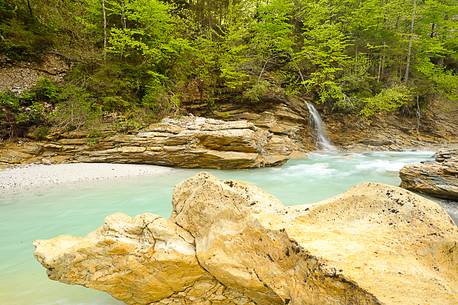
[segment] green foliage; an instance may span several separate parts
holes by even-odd
[[[404,85],[394,85],[394,86],[383,90],[375,96],[363,99],[362,101],[364,105],[363,109],[361,110],[361,114],[365,116],[370,116],[380,112],[390,112],[396,110],[409,103],[412,99],[413,95],[411,89]]]
[[[261,3],[257,10],[257,22],[252,24],[251,29],[254,33],[254,35],[251,41],[252,47],[256,51],[257,55],[262,63],[268,60],[283,59],[280,57],[286,57],[290,56],[294,42],[291,38],[293,26],[290,22],[294,6],[292,1],[286,0],[274,0],[266,3]]]
[[[79,87],[72,85],[70,85],[63,88],[58,97],[59,101],[54,110],[49,117],[50,122],[55,126],[68,130],[73,130],[81,128],[84,126],[88,127],[94,125],[100,121],[102,114],[101,107],[96,104],[94,99],[90,93]]]
[[[35,98],[42,101],[56,101],[58,98],[60,93],[60,89],[58,85],[49,79],[45,78],[40,78],[35,86],[29,93]]]
[[[22,21],[13,18],[4,23],[0,23],[0,53],[4,54],[11,59],[16,60],[26,60],[30,59],[34,60],[38,60],[42,54],[53,46],[53,34],[48,32],[42,25],[36,22],[30,22],[26,24]]]
[[[230,88],[240,85],[238,83],[230,84],[230,76],[226,78],[224,75],[215,75],[218,70],[222,71],[226,65],[230,70],[232,65],[228,62],[232,59],[228,55],[220,57],[220,48],[217,42],[213,41],[204,35],[200,35],[193,41],[189,50],[188,55],[181,56],[180,65],[174,65],[180,68],[174,73],[177,75],[181,75],[181,79],[177,84],[177,89],[185,92],[187,87],[191,84],[197,84],[198,98],[202,100],[214,95],[213,89],[214,90],[221,78],[225,80],[225,84]],[[236,83],[238,78],[236,75],[234,79]],[[189,99],[196,98],[191,96]]]
[[[115,125],[115,129],[119,132],[126,133],[128,133],[132,131],[136,131],[140,129],[143,125],[140,121],[134,118],[124,118],[122,119],[117,121]]]
[[[87,128],[95,125],[100,122],[102,116],[101,105],[97,104],[95,100],[90,93],[80,87],[72,85],[59,86],[47,79],[41,79],[35,87],[18,95],[12,92],[0,92],[0,125],[1,129],[0,136],[1,139],[30,135],[32,138],[40,140],[46,137],[50,126],[61,128],[68,130],[72,130],[84,127]]]
[[[269,82],[264,80],[261,80],[253,85],[252,87],[244,91],[243,96],[243,97],[249,101],[254,102],[260,102],[262,97],[267,96],[270,91],[271,91],[271,87]]]
[[[42,79],[35,88],[17,96],[11,93],[2,93],[0,120],[4,137],[24,134],[32,126],[53,125],[69,129],[90,127],[105,117],[121,118],[115,127],[128,133],[144,124],[144,119],[138,120],[131,114],[140,115],[149,121],[179,111],[182,104],[206,102],[210,107],[222,100],[259,102],[268,96],[291,95],[305,95],[335,111],[359,113],[368,116],[387,111],[396,111],[409,105],[414,96],[425,103],[437,98],[457,99],[458,41],[458,24],[454,16],[458,15],[458,6],[454,0],[417,0],[415,11],[412,0],[350,0],[342,1],[320,0],[279,0],[261,1],[239,0],[203,1],[163,0],[64,0],[30,1],[30,8],[24,0],[0,0],[0,53],[14,60],[38,60],[44,52],[52,49],[76,59],[63,87]]]
[[[206,30],[199,38],[200,44],[196,46],[202,58],[206,58],[208,63],[206,71],[213,74],[213,78],[206,78],[213,81],[209,85],[217,88],[223,86],[244,99],[253,97],[256,102],[260,96],[255,93],[263,87],[271,86],[265,83],[270,81],[269,77],[277,70],[282,70],[291,59],[294,42],[291,38],[293,34],[293,26],[290,21],[292,15],[293,5],[292,1],[276,0],[268,3],[261,2],[256,7],[249,1],[229,1],[226,18],[218,28]],[[220,90],[213,90],[213,95]],[[278,82],[284,82],[281,77]],[[202,49],[203,44],[207,49]],[[275,82],[276,78],[271,80]]]
[[[24,136],[29,128],[34,125],[41,124],[45,121],[46,112],[43,104],[30,99],[30,95],[26,94],[18,96],[11,92],[0,92],[0,138],[2,139],[10,137]]]
[[[223,56],[217,53],[215,65],[219,66],[220,76],[224,83],[224,85],[231,89],[238,89],[243,88],[250,82],[250,76],[247,68],[249,61],[248,56],[244,56],[250,51],[247,43],[250,33],[249,27],[252,22],[247,18],[240,17],[243,11],[241,6],[234,6],[230,8],[229,17],[230,22],[226,28],[221,43],[213,42],[214,43],[209,45],[216,51],[221,50]]]
[[[102,134],[100,130],[96,128],[91,128],[87,134],[86,138],[88,145],[94,146],[94,145],[98,144],[102,136]]]
[[[102,99],[106,97],[118,97],[129,101],[135,98],[134,97],[135,91],[139,90],[139,85],[136,80],[137,76],[141,76],[141,72],[135,70],[128,65],[122,63],[114,62],[100,65],[95,70],[91,71],[92,75],[86,81],[86,87],[98,97]]]
[[[34,128],[30,134],[31,137],[36,140],[45,140],[49,133],[50,129],[48,126],[36,126],[38,127]]]
[[[136,57],[141,56],[143,61],[146,61],[151,64],[159,64],[166,59],[166,54],[173,46],[169,44],[171,40],[174,20],[169,11],[171,7],[157,0],[132,0],[124,2],[125,6],[119,7],[118,1],[108,1],[107,3],[112,5],[116,9],[112,9],[112,14],[116,13],[119,14],[123,10],[123,17],[132,27],[121,25],[121,27],[111,27],[110,43],[109,52],[119,55],[121,58]]]
[[[136,109],[130,110],[122,114],[121,116],[117,118],[113,126],[117,132],[128,133],[134,132],[138,132],[142,128],[146,126],[151,120],[155,113],[148,109],[138,108]]]
[[[427,88],[419,88],[431,94],[443,95],[452,100],[458,100],[458,75],[454,74],[452,71],[444,69],[445,68],[433,64],[429,58],[417,58],[417,62],[416,69],[421,75],[421,77],[427,81]],[[433,83],[433,86],[429,85]]]
[[[344,95],[341,78],[343,74],[344,67],[348,65],[349,56],[345,54],[346,49],[349,45],[348,38],[342,31],[342,23],[333,21],[334,9],[329,1],[323,0],[321,1],[307,1],[301,14],[301,18],[304,25],[303,29],[305,36],[301,50],[296,55],[296,65],[300,71],[303,79],[301,83],[305,88],[306,92],[311,93],[316,93],[320,102],[324,103],[330,101],[338,101],[343,99]]]
[[[110,112],[121,112],[126,110],[130,108],[131,104],[119,96],[106,96],[101,98],[103,110]]]

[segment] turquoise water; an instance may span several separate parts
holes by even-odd
[[[102,224],[105,217],[113,212],[123,212],[133,216],[140,213],[149,212],[168,217],[171,211],[171,197],[173,186],[199,171],[177,169],[169,173],[157,176],[123,179],[101,182],[82,183],[28,191],[22,194],[8,195],[0,195],[0,305],[108,305],[121,304],[107,295],[80,287],[66,285],[48,280],[45,272],[32,256],[32,241],[36,239],[46,239],[62,234],[83,235],[93,230]],[[209,171],[222,179],[238,179],[253,183],[278,197],[286,204],[305,204],[315,202],[343,192],[355,184],[366,181],[387,183],[388,184],[399,185],[398,171],[405,164],[429,159],[433,156],[431,152],[380,152],[363,154],[311,154],[308,159],[291,161],[283,167],[251,170]]]

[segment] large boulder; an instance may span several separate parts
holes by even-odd
[[[400,188],[374,183],[358,185],[342,195],[309,207],[301,206],[285,207],[275,198],[254,186],[234,181],[221,181],[203,172],[187,180],[176,188],[173,197],[173,212],[170,221],[148,214],[132,218],[122,215],[110,216],[102,228],[84,238],[62,237],[46,241],[35,241],[35,255],[47,270],[50,278],[71,284],[78,284],[104,291],[129,304],[224,304],[365,305],[386,304],[453,305],[458,303],[458,228],[442,208],[435,203]]]
[[[458,200],[458,149],[447,150],[436,153],[435,161],[422,162],[418,164],[407,165],[400,171],[401,187],[414,191],[445,199]]]
[[[89,138],[85,134],[77,133],[69,133],[52,141],[27,143],[7,146],[0,150],[0,164],[28,163],[45,161],[58,163],[67,162],[132,163],[170,166],[184,168],[214,168],[219,169],[252,168],[281,165],[287,161],[292,151],[273,151],[268,148],[277,145],[272,133],[244,120],[234,121],[226,121],[189,116],[176,119],[165,119],[159,123],[153,124],[141,132],[134,134],[119,134],[107,137]]]
[[[184,299],[191,300],[196,304],[205,304],[209,301],[216,301],[212,304],[234,304],[233,299],[243,300],[242,304],[252,304],[246,297],[223,286],[201,267],[196,257],[193,237],[174,223],[154,214],[145,214],[132,218],[124,214],[115,214],[108,217],[102,227],[84,238],[61,236],[51,240],[34,242],[36,247],[35,256],[47,270],[51,279],[70,284],[76,284],[110,293],[114,297],[131,305],[148,304],[179,304]]]

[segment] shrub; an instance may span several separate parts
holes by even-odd
[[[85,126],[87,127],[93,125],[101,119],[102,113],[100,106],[96,105],[95,101],[89,93],[83,89],[72,85],[70,85],[63,88],[61,93],[59,95],[59,100],[61,100],[56,106],[54,110],[49,117],[50,121],[58,127],[68,130],[74,130]]]
[[[88,145],[95,145],[99,143],[100,139],[102,136],[102,134],[99,129],[93,128],[88,133],[86,138],[87,140]]]
[[[5,39],[0,39],[0,51],[13,60],[39,60],[42,54],[53,46],[53,40],[52,33],[34,20],[28,20],[29,25],[20,20],[14,18],[9,20],[9,22],[0,23],[0,35]]]
[[[116,131],[124,133],[128,133],[132,131],[136,131],[140,129],[143,125],[141,121],[136,117],[126,116],[128,117],[123,116],[122,118],[115,123],[115,127]]]
[[[146,87],[144,96],[142,98],[141,102],[141,106],[150,110],[160,116],[172,112],[177,111],[181,104],[181,96],[171,91],[167,86],[168,78],[159,73],[149,72],[150,79]]]
[[[102,106],[104,111],[113,112],[122,112],[128,109],[130,105],[130,103],[124,100],[122,97],[118,96],[106,96],[101,99],[102,101]]]
[[[109,111],[123,111],[129,104],[133,104],[136,100],[138,102],[143,94],[144,86],[142,85],[145,77],[144,68],[140,66],[131,66],[125,63],[113,62],[109,62],[101,65],[92,67],[94,71],[89,71],[90,77],[84,81],[86,88],[96,97],[104,103],[104,110]],[[77,75],[72,75],[73,78],[78,77]],[[78,69],[84,69],[82,66]],[[86,67],[86,69],[90,69],[90,67]],[[117,110],[119,106],[121,109]]]
[[[16,115],[18,111],[19,107],[19,100],[13,93],[9,92],[0,92],[0,139],[4,139],[6,138],[15,136],[16,130]]]
[[[31,91],[36,99],[40,100],[45,101],[57,102],[57,100],[59,97],[60,91],[61,91],[58,85],[51,80],[47,78],[40,78],[35,86]]]
[[[47,126],[38,126],[32,131],[30,135],[33,139],[38,140],[45,140],[49,133],[50,128]]]
[[[18,96],[11,92],[0,92],[0,138],[3,139],[11,137],[23,136],[31,126],[41,124],[46,121],[45,108],[43,104],[35,101],[28,100],[29,95],[25,93],[26,99],[21,96]]]
[[[260,81],[256,83],[250,88],[243,92],[243,98],[251,102],[260,102],[262,98],[268,94],[270,90],[270,84],[268,81],[264,80],[260,80]]]
[[[362,99],[363,105],[364,105],[360,113],[364,116],[371,116],[379,112],[389,112],[394,111],[407,104],[413,98],[412,94],[411,89],[404,85],[400,84],[389,88],[384,89],[378,94],[372,97]]]

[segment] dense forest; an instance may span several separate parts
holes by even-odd
[[[43,54],[55,52],[73,63],[64,83],[56,83],[43,78],[33,89],[20,93],[0,92],[0,138],[22,136],[30,126],[41,126],[36,132],[39,138],[51,126],[73,129],[88,126],[108,117],[114,118],[122,131],[137,127],[144,123],[179,111],[182,104],[198,102],[214,106],[225,99],[237,103],[263,103],[266,98],[295,96],[320,104],[331,111],[350,113],[367,117],[383,112],[398,111],[406,115],[413,115],[434,100],[456,100],[458,83],[458,3],[453,0],[220,0],[0,0],[0,52],[10,62],[39,61]]]

